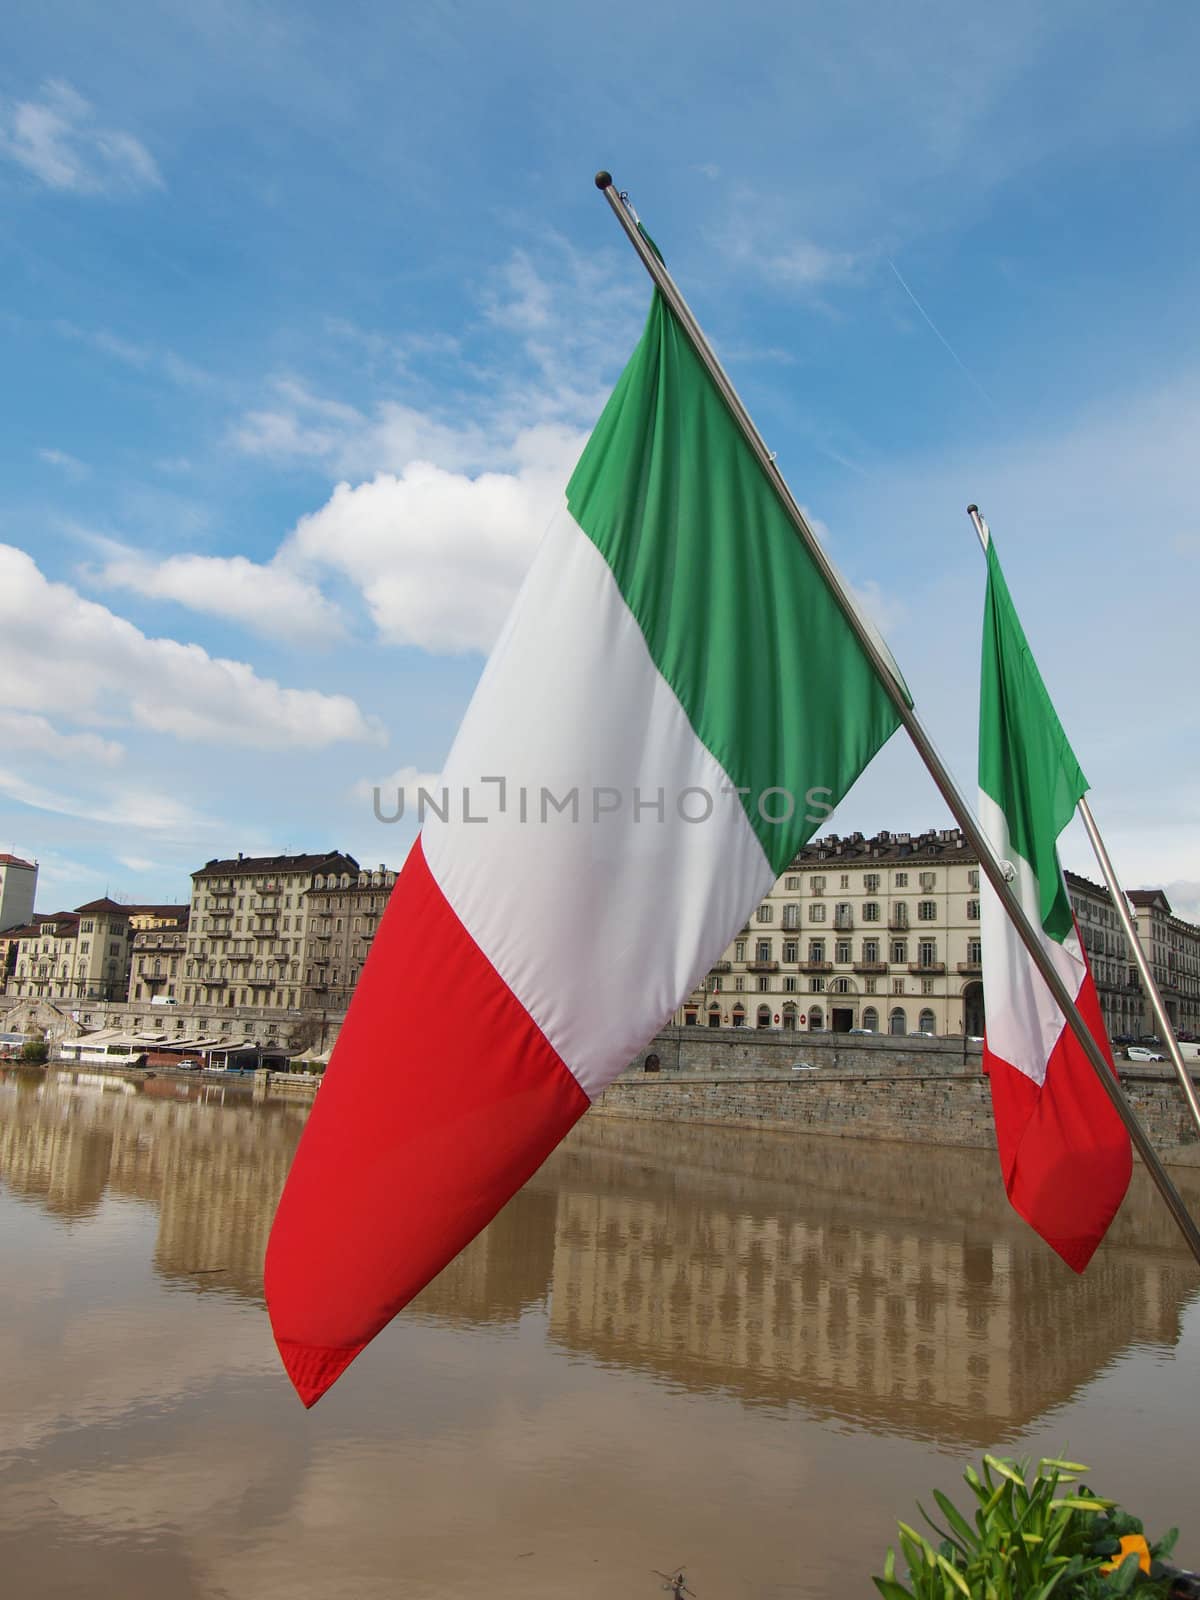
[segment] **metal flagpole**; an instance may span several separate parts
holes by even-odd
[[[1113,864],[1086,798],[1081,796],[1077,809],[1109,891],[1133,960],[1138,970],[1143,990],[1165,1042],[1198,1133],[1200,1133],[1200,1102],[1150,967]],[[966,508],[985,553],[990,540],[990,531],[976,504]]]
[[[845,584],[823,550],[731,382],[654,247],[648,241],[626,196],[616,191],[610,173],[601,170],[594,179],[648,273],[686,333],[788,515],[857,640],[880,679],[930,775],[972,848],[1034,963],[1087,1056],[1198,1264],[1200,1260],[1200,1233],[1127,1100],[1121,1088],[1010,885],[1005,870],[915,712],[906,689]]]

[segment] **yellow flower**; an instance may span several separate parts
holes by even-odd
[[[1139,1567],[1148,1576],[1151,1570],[1151,1560],[1149,1548],[1143,1535],[1127,1535],[1120,1538],[1120,1554],[1108,1563],[1101,1566],[1100,1571],[1106,1573],[1115,1571],[1130,1554],[1137,1554]]]

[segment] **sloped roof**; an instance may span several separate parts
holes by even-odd
[[[325,870],[350,871],[356,873],[360,870],[357,860],[344,852],[334,850],[321,853],[256,857],[240,856],[235,858],[210,860],[204,867],[192,875],[193,879],[215,876],[229,876],[243,874],[288,873]]]

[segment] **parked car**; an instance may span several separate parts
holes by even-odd
[[[793,1072],[806,1072],[818,1070],[816,1066],[812,1064],[804,1062],[797,1062],[790,1067]]]
[[[878,1033],[876,1029],[861,1027],[853,1027],[848,1030],[849,1035],[874,1036]]]
[[[1127,1046],[1126,1053],[1127,1058],[1131,1061],[1154,1062],[1162,1062],[1166,1059],[1162,1054],[1145,1047],[1136,1045]]]

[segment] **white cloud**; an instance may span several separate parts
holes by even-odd
[[[266,748],[319,748],[338,741],[381,741],[384,736],[349,697],[288,688],[260,676],[246,663],[213,657],[198,645],[149,637],[105,607],[85,599],[68,586],[48,581],[25,551],[0,544],[0,702],[26,712],[65,711],[78,720],[124,722],[181,739]]]
[[[378,790],[380,810],[386,815],[395,810],[402,796],[405,812],[415,811],[419,792],[422,788],[428,793],[436,795],[440,781],[440,774],[421,771],[410,764],[400,767],[386,777],[376,779],[364,778],[355,783],[351,792],[356,799],[373,800]]]
[[[322,509],[301,519],[284,550],[285,560],[338,570],[358,585],[380,634],[389,642],[448,652],[490,649],[539,540],[562,499],[563,487],[581,447],[581,437],[565,428],[541,427],[522,434],[515,443],[516,470],[469,476],[417,460],[400,475],[382,474],[356,488],[342,482]]]
[[[82,193],[126,192],[163,187],[162,177],[152,155],[137,138],[125,131],[103,127],[95,122],[91,105],[69,83],[53,79],[42,86],[41,99],[17,102],[0,108],[0,151],[51,188]]]
[[[234,620],[267,635],[296,638],[307,633],[310,642],[322,643],[342,633],[342,614],[314,584],[277,561],[260,564],[241,556],[217,557],[183,554],[156,561],[138,551],[118,547],[120,552],[90,577],[101,586],[128,589],[152,598],[172,601],[195,611]]]
[[[53,448],[42,448],[37,451],[37,456],[43,463],[58,468],[69,477],[78,479],[89,475],[90,469],[87,464],[67,452]]]
[[[175,836],[196,832],[212,824],[184,802],[141,782],[120,786],[98,787],[91,782],[82,794],[66,793],[31,783],[21,774],[0,768],[0,793],[32,809],[85,820],[89,823],[141,831],[162,832]]]
[[[120,744],[91,733],[63,734],[44,717],[25,713],[0,709],[0,747],[7,751],[18,750],[53,759],[82,761],[111,766],[121,761],[124,751]]]

